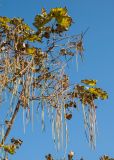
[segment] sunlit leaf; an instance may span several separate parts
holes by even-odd
[[[37,28],[38,28],[38,29],[42,27],[49,22],[52,18],[51,16],[44,17],[41,15],[36,15],[35,18],[33,25]]]
[[[6,23],[2,23],[1,25],[0,23],[0,27],[6,30],[9,30],[10,28],[8,24]]]
[[[47,16],[47,12],[46,12],[45,8],[42,8],[42,12],[41,10],[43,16],[45,16],[43,17]]]
[[[86,80],[81,80],[81,84],[82,83],[86,84],[90,86],[95,86],[97,82],[97,80],[85,79]]]
[[[27,48],[26,50],[27,54],[34,55],[36,52],[36,48],[32,47],[31,48]]]
[[[36,15],[33,25],[39,29],[39,28],[43,27],[50,21],[54,18],[60,26],[61,26],[65,29],[68,29],[72,22],[72,20],[70,16],[68,16],[67,11],[67,9],[65,8],[52,8],[49,14],[48,15],[43,7],[42,12],[42,14],[40,15]]]
[[[10,22],[10,18],[6,17],[1,17],[0,15],[0,23],[6,23]]]
[[[16,147],[13,143],[12,145],[4,145],[3,148],[5,151],[11,154],[14,154],[16,149]]]
[[[65,8],[52,8],[50,12],[50,14],[54,17],[68,16],[67,15],[67,9]]]
[[[26,39],[27,40],[32,41],[30,42],[39,41],[41,42],[41,37],[37,36],[39,35],[33,34],[31,34],[27,36]]]
[[[102,99],[103,100],[107,99],[108,97],[108,95],[106,91],[104,91],[100,88],[90,88],[88,89],[91,94],[95,94],[97,97]]]
[[[58,24],[61,24],[59,25],[66,29],[68,29],[71,24],[72,20],[71,17],[65,16],[63,17],[57,17],[57,20]]]
[[[22,30],[23,29],[27,31],[30,31],[31,28],[29,28],[31,27],[26,24],[23,24],[22,26]]]
[[[14,18],[12,19],[11,19],[10,23],[16,26],[18,26],[18,25],[22,24],[23,20],[22,18]]]

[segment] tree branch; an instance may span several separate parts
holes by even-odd
[[[9,122],[10,125],[7,127],[4,137],[2,139],[1,144],[5,144],[3,143],[7,140],[6,139],[8,136],[11,130],[16,117],[18,112],[20,108],[20,104],[21,102],[20,98],[19,99],[15,108],[14,112],[10,121]],[[20,97],[21,97],[23,93],[25,87],[23,85],[23,88],[20,94]]]

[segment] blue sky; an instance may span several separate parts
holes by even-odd
[[[76,71],[76,66],[75,61],[73,61],[69,70],[69,73],[76,82],[80,82],[81,79],[90,78],[98,80],[98,86],[106,90],[109,94],[109,99],[105,101],[98,101],[97,120],[99,132],[97,136],[97,143],[95,151],[91,150],[84,133],[84,128],[82,114],[82,110],[76,111],[72,120],[68,123],[70,132],[69,135],[70,139],[68,149],[67,151],[74,150],[75,154],[78,158],[82,156],[87,160],[97,160],[101,155],[106,154],[110,156],[114,157],[114,93],[114,76],[113,72],[114,62],[114,0],[56,0],[57,1],[51,0],[0,0],[0,16],[17,17],[23,17],[27,23],[31,25],[33,21],[35,14],[40,13],[42,6],[48,10],[54,7],[67,7],[69,14],[73,19],[75,23],[72,26],[69,32],[71,34],[77,34],[83,31],[88,27],[90,28],[84,38],[84,46],[85,50],[84,55],[85,59],[83,63],[81,61],[79,64],[79,72]],[[19,113],[13,128],[11,135],[17,135],[14,137],[21,137],[24,141],[23,145],[11,159],[22,160],[24,159],[29,160],[33,159],[42,160],[46,154],[51,153],[57,157],[58,157],[62,154],[61,152],[57,153],[54,146],[52,139],[51,132],[51,126],[48,120],[46,118],[46,129],[44,133],[42,133],[41,128],[41,121],[38,114],[38,118],[33,118],[35,119],[34,126],[34,132],[31,128],[31,124],[30,123],[26,129],[26,134],[23,133],[22,119],[22,115],[23,114]]]

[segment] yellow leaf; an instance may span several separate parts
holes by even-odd
[[[22,27],[24,30],[29,31],[31,29],[27,24],[23,24]]]
[[[1,17],[0,15],[0,23],[6,23],[10,22],[10,18],[5,17]]]
[[[89,88],[88,90],[91,94],[95,94],[95,95],[103,100],[107,99],[108,97],[108,95],[106,91],[104,91],[100,88]]]
[[[11,154],[14,154],[16,149],[16,147],[13,143],[12,145],[4,145],[3,148],[5,151]]]
[[[36,15],[35,20],[33,24],[35,27],[40,28],[44,27],[46,24],[54,18],[55,18],[55,19],[58,23],[60,25],[65,29],[66,29],[70,26],[72,21],[71,17],[69,17],[67,13],[67,9],[65,8],[52,8],[49,14],[48,15],[43,7],[42,12],[42,14],[38,15]]]
[[[26,50],[27,54],[34,55],[36,52],[36,48],[32,47],[33,48],[27,48]]]
[[[42,9],[42,14],[44,17],[47,16],[46,10],[43,8]]]
[[[5,29],[8,30],[10,29],[10,26],[6,23],[2,23],[1,25],[0,23],[0,27]]]
[[[50,14],[54,17],[66,16],[67,14],[67,9],[65,8],[52,8],[50,12]]]
[[[82,83],[86,84],[90,86],[95,86],[97,82],[97,80],[93,80],[85,79],[86,80],[81,80],[81,84]]]
[[[37,37],[39,36],[35,34],[31,34],[27,36],[26,39],[32,42],[37,41],[41,41],[41,37]]]
[[[51,9],[50,15],[51,13],[52,17],[56,19],[59,25],[66,29],[69,28],[70,24],[71,25],[72,20],[70,16],[68,16],[67,11],[67,9],[65,8],[55,8]]]
[[[16,26],[18,26],[18,25],[22,24],[23,20],[22,18],[14,18],[12,19],[11,19],[10,23]]]
[[[70,27],[68,26],[70,26],[72,21],[71,17],[66,16],[64,17],[57,17],[57,21],[59,25],[60,25],[66,29]]]
[[[38,28],[41,28],[42,27],[49,22],[52,18],[50,15],[48,15],[45,17],[41,15],[36,15],[33,25]]]

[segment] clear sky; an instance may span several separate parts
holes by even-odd
[[[23,17],[27,23],[31,25],[33,21],[35,14],[40,13],[42,6],[48,10],[54,7],[67,7],[69,14],[75,22],[70,30],[70,34],[77,34],[83,31],[88,27],[90,28],[84,38],[84,44],[85,50],[84,54],[85,59],[83,63],[79,62],[79,70],[77,73],[75,64],[71,65],[71,69],[68,70],[74,80],[78,82],[82,79],[89,78],[98,80],[98,86],[106,90],[109,94],[109,99],[105,101],[99,101],[98,104],[97,115],[98,131],[96,149],[95,151],[91,150],[84,133],[84,128],[81,107],[80,110],[75,112],[72,120],[68,124],[70,132],[69,135],[70,139],[68,149],[67,151],[74,150],[76,158],[83,156],[86,160],[97,160],[101,155],[106,154],[110,156],[114,157],[114,75],[113,71],[114,63],[114,0],[51,0],[0,0],[0,16],[17,17]],[[35,118],[34,126],[34,130],[31,129],[31,125],[30,123],[26,129],[26,134],[23,133],[22,116],[23,114],[19,113],[10,136],[21,137],[24,141],[22,146],[17,152],[14,156],[10,156],[12,160],[43,160],[45,155],[49,153],[55,154],[55,157],[59,157],[62,153],[57,153],[54,146],[51,135],[51,125],[47,119],[45,132],[42,133],[41,128],[41,121],[39,115],[37,119]]]

